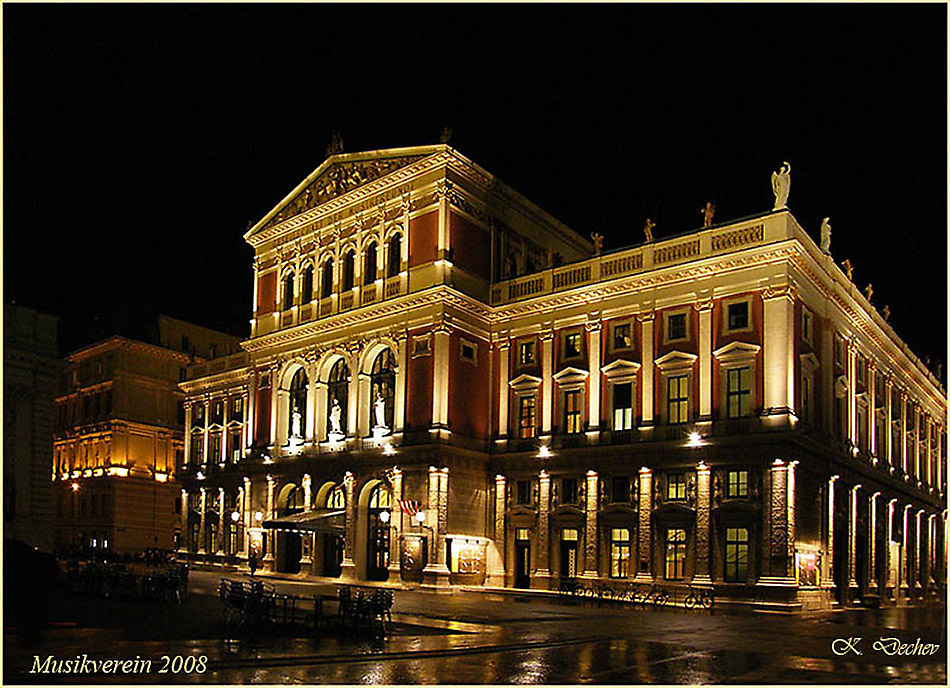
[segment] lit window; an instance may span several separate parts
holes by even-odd
[[[667,319],[667,339],[670,341],[685,339],[687,338],[687,322],[685,313],[670,314]]]
[[[731,331],[747,329],[749,326],[749,303],[746,301],[728,304],[727,309],[727,329]]]
[[[739,498],[748,497],[748,471],[745,470],[727,471],[727,485],[726,494],[727,498]]]
[[[632,346],[631,327],[630,323],[616,324],[613,329],[613,347],[615,350],[628,348]]]
[[[681,501],[686,499],[686,482],[684,474],[669,474],[667,481],[667,499],[670,501]]]
[[[629,574],[630,548],[630,531],[626,528],[612,528],[611,533],[610,578],[627,578]]]
[[[581,346],[580,333],[569,333],[564,336],[564,351],[563,355],[564,359],[577,358],[581,356]]]
[[[523,396],[519,398],[519,437],[525,439],[535,437],[536,417],[535,419],[536,405],[536,401],[533,395]]]
[[[685,423],[688,419],[688,384],[689,380],[687,375],[682,375],[667,378],[667,415],[669,424]]]
[[[686,554],[686,530],[681,528],[669,528],[666,532],[665,577],[668,580],[680,580],[684,578],[684,569]]]
[[[749,552],[749,534],[747,528],[726,528],[725,555],[725,580],[729,582],[738,582],[745,581],[748,574]]]
[[[613,400],[613,428],[615,431],[632,430],[632,383],[614,384],[612,388]]]
[[[582,432],[581,423],[581,415],[580,392],[573,390],[564,393],[565,418],[565,432],[568,434],[576,434]]]
[[[522,342],[519,347],[519,365],[524,366],[535,364],[535,342],[531,341]]]
[[[737,418],[749,416],[751,409],[751,370],[747,367],[730,369],[727,372],[727,418]]]

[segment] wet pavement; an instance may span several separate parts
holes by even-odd
[[[654,684],[871,684],[904,683],[946,685],[946,610],[943,606],[838,611],[797,616],[646,608],[568,601],[530,595],[397,590],[393,633],[384,640],[330,628],[289,635],[266,630],[253,638],[228,638],[221,621],[222,605],[214,592],[221,574],[193,571],[188,599],[181,607],[64,598],[58,609],[62,621],[78,625],[47,629],[42,639],[30,645],[19,634],[4,633],[4,683],[84,683],[433,684]],[[36,657],[69,659],[85,653],[88,657],[153,660],[148,672],[130,674],[29,674]],[[335,586],[276,581],[279,592],[311,595],[318,591],[331,593]],[[904,656],[890,638],[896,639],[918,653]],[[934,654],[920,654],[926,644],[940,646]],[[196,657],[187,664],[177,659],[178,671],[173,672],[175,657]]]

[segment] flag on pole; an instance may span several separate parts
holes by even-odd
[[[410,500],[398,500],[401,511],[411,517],[413,517],[420,510],[420,504],[418,501]]]

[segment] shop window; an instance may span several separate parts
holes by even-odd
[[[563,341],[563,359],[570,359],[579,358],[581,355],[581,334],[576,332],[565,334]]]
[[[686,530],[682,528],[667,528],[666,533],[665,570],[664,575],[665,579],[670,580],[682,580],[684,575],[686,552]]]
[[[579,390],[572,390],[564,393],[564,425],[566,434],[577,434],[582,431],[581,402],[581,395]]]
[[[727,472],[727,479],[726,498],[743,498],[748,497],[749,493],[748,470],[734,470]]]
[[[610,578],[628,578],[629,574],[630,550],[630,530],[626,528],[611,528],[610,557]]]
[[[747,367],[735,368],[727,370],[727,418],[736,418],[747,417],[751,411],[751,369]]]
[[[669,474],[667,478],[667,501],[682,501],[686,499],[686,481],[684,473]]]
[[[669,424],[674,424],[685,423],[688,419],[689,377],[685,375],[667,377],[667,418]]]
[[[519,397],[519,437],[523,439],[527,439],[535,437],[536,425],[536,398],[533,394]]]
[[[612,385],[613,425],[613,430],[618,431],[631,430],[633,417],[632,411],[633,389],[632,383],[621,383]]]
[[[630,348],[632,346],[631,323],[620,323],[613,326],[613,349],[618,350]]]
[[[747,528],[730,527],[726,529],[725,552],[725,581],[730,582],[741,582],[747,580],[749,561],[749,533]]]

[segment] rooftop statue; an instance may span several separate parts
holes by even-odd
[[[825,217],[822,222],[821,227],[821,241],[820,248],[823,253],[830,254],[831,236],[832,229],[828,217]]]
[[[790,175],[791,167],[787,160],[780,169],[780,172],[772,172],[772,186],[775,197],[775,203],[772,210],[777,210],[786,208],[790,187]]]
[[[882,314],[885,321],[886,323],[889,319],[890,315],[890,309],[889,305],[885,305],[882,310]]]
[[[647,218],[644,226],[643,231],[645,235],[647,243],[654,241],[652,230],[656,225],[650,218]]]
[[[844,259],[841,263],[847,277],[851,281],[853,281],[853,267],[849,259]]]
[[[593,251],[594,255],[598,255],[602,253],[603,249],[604,241],[604,236],[597,232],[591,233],[591,238],[593,242]]]
[[[704,222],[703,227],[708,228],[712,226],[712,221],[716,211],[716,206],[710,202],[707,202],[701,212],[704,218]]]
[[[866,286],[865,291],[866,299],[870,302],[871,298],[873,294],[873,287],[871,283],[870,283]]]

